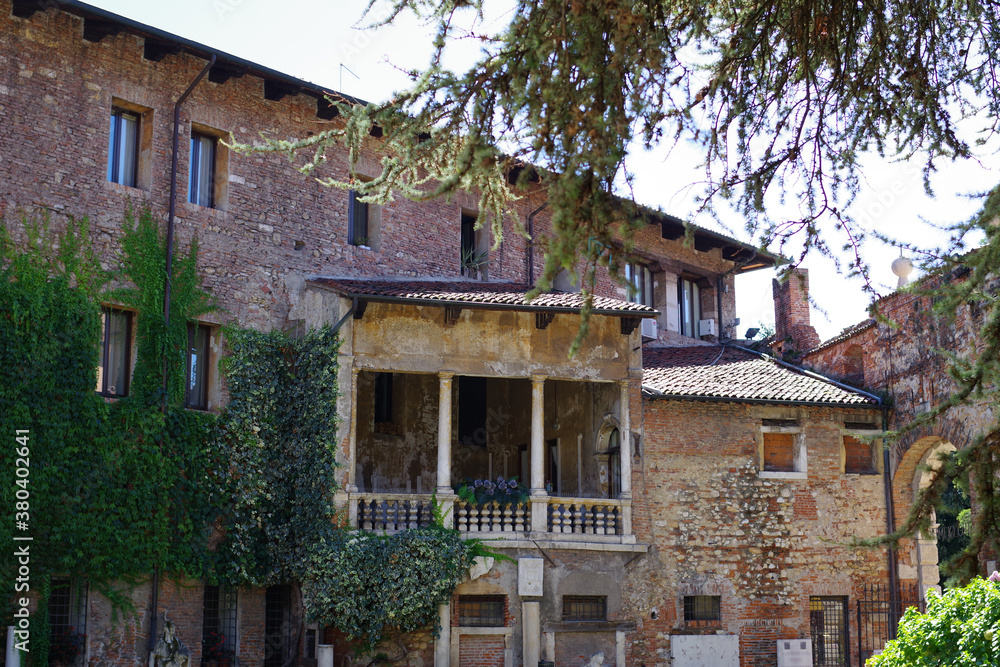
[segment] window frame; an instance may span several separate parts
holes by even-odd
[[[460,241],[460,275],[476,280],[488,280],[489,255],[488,230],[485,226],[476,229],[479,219],[478,213],[463,208],[461,212]],[[484,261],[475,268],[466,266],[466,257],[471,254],[472,259],[482,255]]]
[[[223,647],[231,652],[235,656],[238,650],[239,612],[239,602],[238,589],[219,585],[212,585],[206,584],[203,591],[202,634],[202,659],[204,663],[211,631],[217,632],[224,637]],[[225,611],[225,619],[222,618]]]
[[[350,245],[372,248],[372,241],[370,235],[371,208],[367,202],[361,201],[357,192],[352,188],[349,192],[348,213],[348,241]],[[359,233],[359,221],[362,226]]]
[[[682,616],[685,626],[693,628],[716,628],[722,626],[721,595],[709,595],[700,594],[696,595],[685,595],[682,599]],[[699,603],[710,602],[707,606]]]
[[[76,579],[65,577],[52,577],[51,581],[48,611],[48,620],[50,628],[50,642],[57,633],[68,631],[84,635],[83,644],[71,665],[78,666],[84,665],[87,657],[87,614],[89,590],[89,585]],[[53,611],[58,606],[62,606],[58,601],[59,591],[64,587],[68,589],[66,593],[66,613],[59,616],[65,616],[65,622],[53,620]]]
[[[111,306],[103,306],[101,312],[102,340],[98,373],[97,393],[107,398],[121,398],[128,395],[131,380],[132,360],[133,312]],[[109,372],[108,368],[110,347],[111,343],[108,333],[109,325],[109,318],[115,315],[125,315],[125,337],[122,364],[124,369],[123,378],[123,392],[113,392],[108,390]]]
[[[608,595],[563,595],[561,601],[561,612],[563,622],[606,622],[608,618]],[[586,613],[590,606],[599,609],[599,613],[593,614]]]
[[[108,147],[107,181],[113,183],[127,187],[138,188],[140,184],[140,148],[143,130],[143,113],[139,111],[115,104],[111,108]],[[126,115],[134,119],[134,145],[132,159],[132,168],[127,176],[121,173],[121,161],[125,153],[124,148],[121,142],[123,119]]]
[[[678,298],[678,329],[680,334],[692,338],[700,338],[700,322],[702,318],[701,289],[697,282],[701,279],[679,275],[677,280]],[[690,325],[687,324],[686,316],[690,316]]]
[[[765,423],[770,420],[764,420],[759,429],[759,469],[758,476],[762,478],[783,479],[807,479],[808,466],[807,453],[807,448],[804,435],[804,430],[800,422],[788,420],[788,425],[778,425]],[[792,436],[793,444],[793,471],[765,470],[766,446],[767,434],[788,434]]]
[[[217,199],[215,183],[217,172],[219,138],[215,135],[192,127],[189,146],[188,202],[192,204],[206,208],[216,208]],[[203,162],[201,158],[202,146],[206,139],[212,147],[211,161],[208,167],[209,178],[207,180],[208,185],[207,204],[203,200],[201,187]]]
[[[185,397],[184,408],[207,411],[209,407],[209,389],[211,361],[211,354],[213,327],[211,325],[199,322],[188,322],[188,343],[185,358]],[[192,401],[191,371],[193,347],[197,344],[197,332],[205,330],[205,345],[203,353],[205,360],[200,369],[196,366],[195,373],[203,373],[200,395],[195,397],[196,401]]]
[[[459,627],[506,627],[507,596],[502,594],[490,594],[486,595],[459,595],[456,604],[457,623]],[[485,609],[491,613],[485,614],[475,614],[470,612],[481,612]]]
[[[626,298],[628,302],[647,306],[651,308],[655,307],[655,300],[652,271],[647,265],[636,262],[626,263],[625,272],[625,279],[627,284],[626,293]]]
[[[813,595],[809,596],[809,620],[813,662],[816,667],[849,667],[851,650],[850,639],[850,619],[849,600],[848,596]],[[839,648],[838,655],[831,659],[826,656],[827,637],[836,637],[835,645]],[[827,624],[825,614],[834,610],[839,604],[840,624]],[[835,632],[828,632],[824,629],[834,627]],[[823,619],[817,623],[817,618]],[[818,614],[824,615],[819,618]]]

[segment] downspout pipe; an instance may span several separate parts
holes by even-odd
[[[169,331],[170,318],[171,285],[175,205],[177,182],[180,112],[181,106],[197,85],[216,62],[216,54],[211,54],[209,61],[176,102],[174,108],[172,150],[166,243],[166,250],[164,286],[164,322],[165,330]],[[156,640],[156,633],[158,617],[158,600],[160,569],[158,565],[153,572],[149,631],[147,645],[150,662],[152,661]],[[162,411],[166,413],[168,402],[168,360],[165,355],[163,370],[163,394]]]
[[[892,491],[891,459],[889,449],[883,446],[883,479],[886,513],[886,526],[887,534],[895,533],[894,505]],[[900,595],[898,579],[898,562],[896,549],[890,545],[887,549],[887,560],[889,580],[890,606],[895,615],[901,613],[900,604]],[[888,406],[883,405],[882,414],[882,431],[888,430]],[[894,620],[890,626],[890,639],[896,638],[897,624]]]
[[[534,286],[534,247],[533,220],[535,216],[548,206],[548,201],[545,201],[538,207],[528,214],[526,227],[527,229],[528,240],[526,252],[527,254],[528,276],[528,284]]]

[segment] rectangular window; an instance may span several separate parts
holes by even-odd
[[[110,120],[110,128],[107,175],[107,181],[131,187],[137,187],[139,154],[139,136],[140,114],[119,108],[112,108]]]
[[[215,204],[214,194],[215,164],[217,137],[193,131],[191,137],[189,173],[189,202],[205,207],[213,208]]]
[[[461,217],[461,275],[477,279],[485,280],[487,276],[488,258],[488,243],[487,229],[476,229],[477,217],[474,213],[463,211]]]
[[[626,265],[627,299],[630,302],[645,305],[650,307],[654,307],[654,300],[652,284],[652,274],[646,266],[639,264],[630,263]]]
[[[607,621],[607,596],[570,595],[564,595],[562,601],[563,621]]]
[[[460,595],[458,602],[458,620],[459,626],[468,627],[503,627],[505,623],[505,615],[506,597],[502,595]]]
[[[393,373],[375,373],[374,390],[374,424],[386,424],[393,423]]]
[[[688,626],[697,627],[709,627],[721,625],[721,596],[713,595],[693,595],[684,597],[683,601],[684,607],[684,621]]]
[[[87,600],[87,585],[67,578],[53,577],[51,581],[51,589],[48,608],[50,635],[49,660],[53,663],[62,663],[68,665],[84,665],[86,642]]]
[[[236,655],[237,615],[238,596],[236,590],[214,585],[205,585],[203,607],[203,660],[230,660]]]
[[[188,323],[188,346],[186,370],[186,407],[204,410],[208,408],[208,378],[211,331],[209,326],[202,324]]]
[[[264,667],[280,667],[290,663],[293,653],[293,639],[292,632],[298,626],[293,622],[291,600],[291,587],[287,585],[275,585],[267,588],[265,592],[265,608]]]
[[[701,316],[701,304],[700,289],[696,282],[682,277],[678,282],[678,304],[680,312],[679,320],[680,324],[680,333],[685,336],[697,338],[699,334],[698,327]]]
[[[877,474],[875,442],[866,442],[854,436],[844,434],[843,438],[844,456],[844,472],[855,474]]]
[[[763,436],[764,446],[764,470],[772,472],[795,472],[795,435],[790,433],[782,433],[764,432]]]
[[[848,598],[844,596],[810,596],[810,625],[813,653],[813,666],[818,667],[847,667],[849,663],[847,612]]]
[[[97,391],[102,395],[110,397],[121,397],[127,395],[130,378],[131,346],[131,313],[104,307],[102,312],[101,341],[101,360],[97,376]]]
[[[369,231],[369,204],[359,200],[356,191],[350,189],[349,196],[349,209],[348,213],[349,223],[349,244],[357,246],[364,246],[371,247],[371,241]]]

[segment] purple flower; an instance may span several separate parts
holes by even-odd
[[[996,571],[995,571],[989,576],[988,580],[992,582],[1000,582],[1000,572]]]

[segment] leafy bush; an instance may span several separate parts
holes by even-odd
[[[926,614],[920,614],[916,608],[909,608],[900,623],[897,639],[888,643],[882,654],[871,658],[866,664],[870,667],[918,667],[945,666],[953,667],[1000,664],[1000,583],[977,578],[964,588],[953,588],[943,596],[931,594]]]

